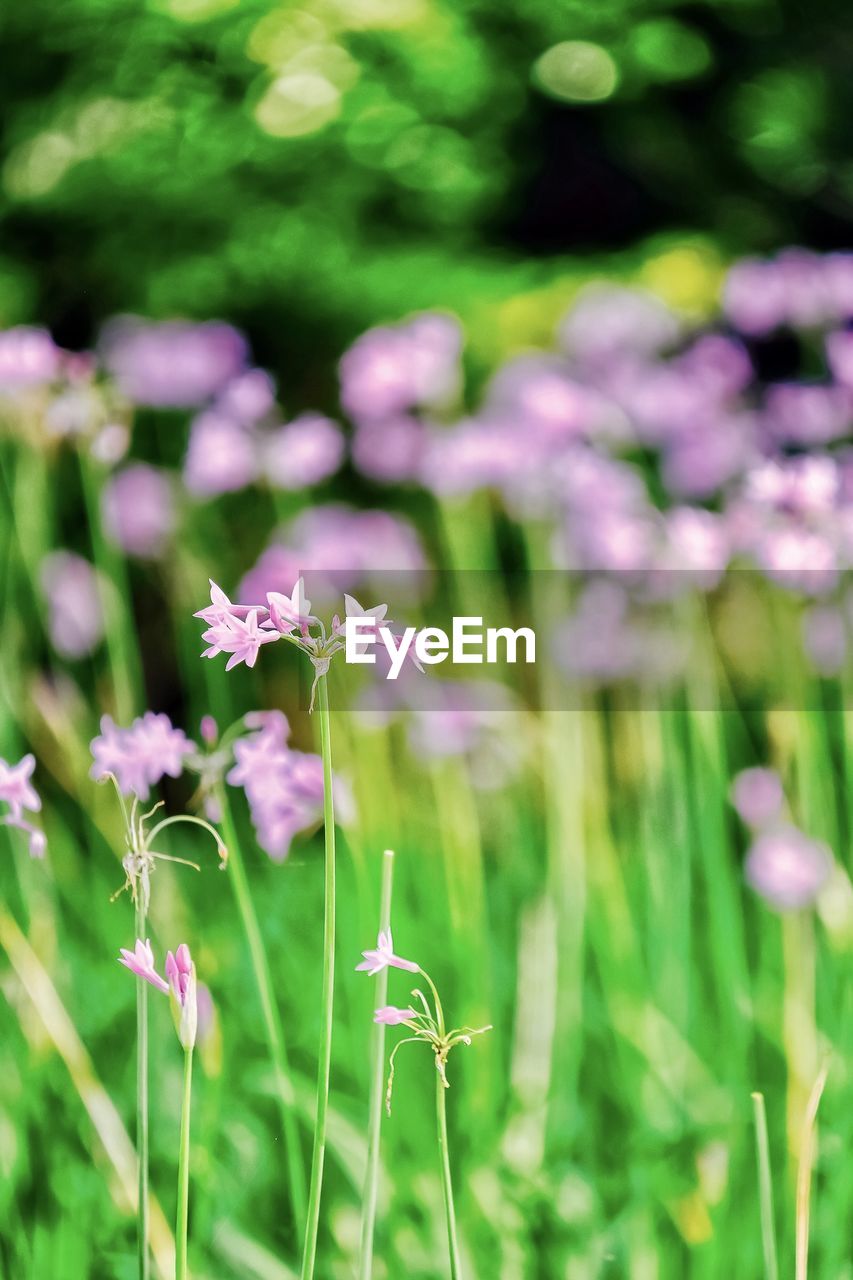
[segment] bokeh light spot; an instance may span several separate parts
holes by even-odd
[[[327,125],[339,115],[341,104],[341,91],[325,76],[313,71],[297,71],[278,77],[269,87],[255,109],[256,120],[266,132],[276,137],[296,137],[313,133]]]
[[[615,62],[607,50],[596,44],[583,41],[568,41],[555,45],[540,56],[534,65],[533,72],[535,80],[544,91],[555,98],[575,102],[598,102],[610,97],[618,84],[619,72]]]
[[[700,75],[709,68],[712,62],[712,51],[702,35],[679,22],[663,18],[640,23],[633,32],[630,39],[630,50],[635,63],[651,78],[663,82],[690,79]]]

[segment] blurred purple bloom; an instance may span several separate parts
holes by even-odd
[[[764,418],[771,437],[781,444],[811,447],[825,444],[849,435],[853,421],[853,394],[845,387],[803,383],[786,383],[769,386],[764,401]]]
[[[417,1016],[415,1010],[410,1007],[404,1008],[393,1006],[385,1006],[376,1010],[374,1014],[374,1023],[391,1026],[397,1026],[412,1020]]]
[[[848,650],[847,629],[842,611],[833,605],[814,605],[803,616],[803,639],[805,651],[816,671],[826,677],[837,675],[844,667]]]
[[[411,408],[442,405],[455,396],[458,388],[461,333],[457,322],[449,316],[424,314],[396,326],[375,328],[362,335],[342,358],[340,367],[341,401],[347,413],[357,420],[377,420],[405,412]]]
[[[25,326],[19,326],[0,332],[0,392],[12,391],[53,381],[59,375],[62,359],[62,353],[46,330]]]
[[[317,484],[334,474],[340,467],[344,454],[344,441],[340,426],[318,413],[307,413],[269,433],[263,443],[263,469],[272,487],[294,490]]]
[[[378,421],[366,421],[357,424],[352,443],[352,453],[355,466],[365,476],[384,483],[398,483],[413,480],[417,477],[428,439],[427,427],[415,417],[400,414]]]
[[[207,746],[214,746],[218,740],[219,730],[216,719],[211,715],[206,715],[202,717],[200,724],[200,736]]]
[[[761,833],[753,843],[748,853],[745,868],[746,882],[776,910],[783,911],[802,909],[812,906],[831,875],[833,864],[833,857],[828,846],[810,838],[794,826],[784,826]]]
[[[35,759],[31,753],[13,765],[0,758],[0,800],[9,806],[9,812],[0,819],[0,825],[6,825],[23,831],[28,837],[30,855],[35,858],[43,857],[46,847],[46,840],[43,832],[24,817],[24,812],[36,813],[41,810],[41,800],[32,785],[31,780],[35,766]]]
[[[138,404],[159,407],[197,407],[210,399],[244,369],[247,345],[242,336],[229,325],[219,322],[194,323],[181,321],[153,322],[129,315],[111,321],[103,332],[100,345],[105,365],[127,397]]]
[[[244,787],[259,843],[274,861],[282,861],[287,857],[292,840],[297,833],[315,825],[322,818],[323,798],[323,769],[321,756],[297,751],[288,746],[289,724],[282,712],[268,712],[245,718],[248,724],[258,726],[255,731],[237,740],[234,745],[235,765],[226,778],[230,785]],[[351,810],[351,803],[338,778],[334,779],[335,797],[343,822]]]
[[[133,952],[124,948],[120,949],[119,963],[123,965],[138,977],[142,978],[164,994],[168,994],[170,989],[168,982],[156,972],[154,956],[150,940],[143,941],[137,938]]]
[[[101,734],[92,741],[91,749],[94,760],[89,776],[100,781],[110,773],[114,776],[123,795],[135,794],[141,801],[147,799],[151,786],[156,785],[164,776],[177,777],[183,772],[185,758],[197,749],[181,729],[175,729],[166,714],[147,711],[143,717],[135,719],[129,728],[120,728],[108,715],[101,718]]]
[[[146,558],[156,558],[163,553],[175,528],[176,517],[172,484],[166,472],[143,463],[135,463],[116,473],[106,484],[101,495],[105,527],[115,543],[130,555]]]
[[[753,828],[761,828],[778,819],[781,814],[784,801],[784,794],[781,779],[775,770],[765,767],[752,767],[739,772],[733,780],[730,794],[731,802],[744,823]]]
[[[70,551],[55,551],[46,556],[41,564],[39,575],[41,589],[47,604],[45,617],[52,645],[61,656],[70,659],[78,659],[92,654],[104,637],[105,623],[99,581],[96,571],[88,561]]]
[[[107,467],[115,466],[125,458],[130,446],[130,430],[124,423],[112,422],[101,427],[90,444],[90,453],[95,460]]]
[[[394,954],[392,934],[390,929],[379,933],[376,949],[362,951],[363,961],[356,966],[356,971],[364,971],[370,976],[374,976],[389,966],[410,972],[419,972],[419,966],[415,963],[404,959]]]
[[[681,334],[681,321],[660,298],[648,292],[616,286],[593,284],[581,291],[563,323],[560,334],[561,344],[581,365],[606,366],[626,355],[653,356],[674,344]]]
[[[245,428],[234,420],[215,410],[207,410],[195,418],[191,427],[188,448],[184,464],[184,479],[188,489],[197,496],[208,497],[242,489],[255,480],[258,470],[255,441]]]
[[[272,378],[265,371],[256,368],[241,373],[223,388],[216,401],[216,408],[224,416],[244,426],[253,425],[271,413],[275,406],[275,388]]]
[[[846,388],[853,388],[853,332],[846,330],[828,334],[825,340],[827,359],[829,367],[835,379]]]

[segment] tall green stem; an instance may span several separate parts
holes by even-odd
[[[322,1001],[322,1024],[318,1066],[316,1112],[308,1208],[301,1274],[301,1280],[313,1280],[316,1254],[325,1152],[333,1024],[335,940],[335,838],[331,756],[331,725],[326,675],[318,681],[318,708],[324,783],[325,885],[324,922],[324,951]]]
[[[104,533],[101,519],[99,478],[96,465],[82,448],[79,455],[82,484],[94,559],[101,581],[101,597],[105,626],[105,635],[112,679],[116,713],[119,723],[128,724],[135,713],[142,684],[141,662],[135,640],[135,626],[130,615],[130,590],[126,564],[122,555],[110,543]]]
[[[380,1139],[385,1087],[385,1025],[379,1023],[374,1025],[371,1058],[371,1087],[368,1138],[367,1168],[364,1188],[361,1233],[359,1280],[371,1280],[372,1272],[375,1222],[378,1193]],[[387,849],[384,854],[380,910],[380,932],[390,929],[394,852]],[[386,966],[378,975],[376,985],[376,1007],[382,1007],[387,1003],[388,971]]]
[[[759,1193],[763,1250],[764,1256],[765,1280],[778,1280],[778,1264],[776,1246],[772,1179],[765,1102],[763,1094],[756,1092],[752,1094],[754,1109],[756,1133],[756,1146],[759,1181]]]
[[[190,1152],[190,1128],[193,1049],[185,1050],[182,1109],[181,1118],[176,1227],[176,1280],[187,1280],[187,1254]]]
[[[217,789],[217,798],[221,813],[221,823],[228,852],[228,867],[238,909],[248,944],[251,962],[260,1000],[268,1048],[274,1071],[286,1153],[291,1206],[298,1228],[305,1219],[306,1207],[305,1177],[301,1158],[298,1129],[294,1105],[294,1093],[282,1025],[275,997],[269,964],[257,915],[251,895],[241,848],[225,788],[221,784]]]
[[[138,1188],[138,1270],[139,1280],[150,1280],[149,1225],[149,1060],[148,1045],[148,983],[140,981],[136,983],[137,1015],[137,1130]],[[144,940],[146,935],[146,913],[140,886],[136,907],[136,937]]]
[[[449,1155],[446,1110],[446,1089],[440,1074],[436,1072],[436,1096],[438,1139],[442,1170],[442,1179],[447,1226],[451,1280],[460,1280],[461,1270],[452,1182]]]

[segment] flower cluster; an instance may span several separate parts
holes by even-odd
[[[387,1005],[375,1010],[374,1022],[382,1025],[407,1027],[412,1034],[397,1043],[392,1051],[389,1062],[389,1075],[386,1094],[386,1108],[390,1114],[395,1068],[396,1054],[404,1044],[417,1042],[429,1045],[433,1052],[437,1071],[444,1087],[450,1087],[446,1072],[447,1059],[452,1049],[461,1044],[470,1045],[474,1036],[486,1033],[492,1027],[447,1029],[442,1004],[434,982],[420,965],[397,955],[394,951],[392,934],[390,929],[380,932],[376,947],[362,952],[363,960],[355,968],[371,977],[390,967],[408,972],[421,974],[428,986],[432,1000],[432,1005],[421,990],[416,988],[411,993],[421,1008]]]
[[[198,750],[182,730],[175,728],[166,714],[148,711],[128,728],[120,728],[108,715],[101,718],[101,734],[92,741],[91,748],[94,760],[91,770],[92,778],[99,781],[111,776],[115,778],[122,793],[146,801],[152,788],[165,776],[176,778],[182,773],[186,759]]]
[[[258,842],[275,862],[287,858],[293,838],[297,833],[315,826],[323,814],[323,770],[321,756],[289,747],[289,723],[283,713],[274,711],[247,715],[244,722],[251,732],[233,743],[234,766],[226,776],[230,785],[243,787],[249,804]],[[334,778],[333,785],[339,816],[345,823],[352,808],[352,802],[340,778]]]
[[[41,800],[34,788],[31,781],[35,766],[35,758],[31,753],[13,765],[0,758],[0,801],[8,805],[8,812],[0,816],[0,824],[22,830],[28,837],[30,855],[35,858],[43,858],[46,848],[46,840],[43,832],[27,819],[25,813],[38,813],[41,809]]]
[[[268,593],[264,604],[241,605],[232,603],[222,590],[211,580],[211,604],[194,614],[207,624],[202,636],[207,646],[202,655],[208,659],[227,653],[226,671],[243,662],[249,667],[254,667],[261,648],[267,644],[283,639],[296,646],[309,657],[315,672],[311,701],[312,710],[318,680],[328,672],[332,659],[345,648],[343,620],[336,614],[328,631],[322,620],[311,613],[311,603],[305,596],[303,579],[299,578],[289,595],[274,591]],[[365,610],[353,597],[345,595],[346,617],[370,618],[377,629],[393,627],[387,616],[387,604]]]

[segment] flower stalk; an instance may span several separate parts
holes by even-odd
[[[374,1234],[378,1193],[380,1140],[384,1089],[385,1057],[385,1023],[377,1022],[374,1027],[371,1055],[371,1080],[368,1137],[367,1168],[364,1187],[360,1245],[359,1280],[371,1280],[373,1267]],[[380,908],[380,934],[390,930],[394,853],[387,849],[384,854]],[[387,999],[388,976],[387,967],[382,969],[377,978],[376,995],[378,1006],[384,1006]]]
[[[315,1266],[325,1155],[333,1023],[336,904],[335,826],[331,753],[331,722],[326,674],[317,679],[317,696],[324,783],[325,889],[324,900],[324,946],[320,1050],[318,1064],[316,1112],[306,1228],[300,1280],[312,1280]]]
[[[188,1273],[187,1266],[189,1189],[190,1149],[190,1129],[193,1053],[193,1047],[185,1048],[179,1159],[176,1231],[176,1280],[187,1280]]]
[[[295,1111],[295,1099],[283,1029],[275,997],[269,963],[254,903],[252,899],[244,862],[225,786],[220,781],[215,793],[229,855],[229,864],[235,899],[247,941],[254,976],[260,999],[267,1044],[274,1071],[286,1152],[290,1200],[295,1220],[299,1225],[306,1219],[307,1197]]]
[[[149,1061],[148,1038],[148,985],[141,981],[137,984],[136,999],[137,1035],[137,1095],[136,1132],[138,1175],[137,1217],[138,1223],[138,1272],[140,1280],[150,1280],[149,1220]],[[137,897],[135,908],[136,938],[146,937],[147,915],[141,892]]]

